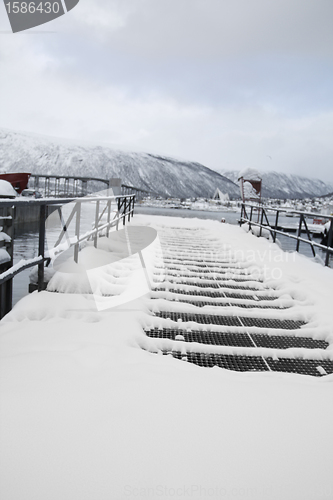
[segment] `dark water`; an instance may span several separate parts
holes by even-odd
[[[38,223],[31,224],[21,224],[15,228],[14,249],[14,264],[18,263],[22,259],[26,260],[38,256]],[[22,271],[13,279],[13,305],[24,296],[28,294],[29,275],[33,268]]]
[[[135,206],[135,213],[147,215],[160,215],[189,218],[210,219],[221,221],[223,217],[228,224],[237,224],[240,217],[240,212],[219,211],[217,212],[195,210]],[[29,259],[38,256],[38,224],[20,225],[15,229],[14,252],[14,264],[23,259]],[[28,269],[19,274],[14,278],[13,285],[13,305],[23,297],[28,294],[29,276],[32,269]],[[277,236],[282,248],[286,251],[295,251],[297,241],[282,235]],[[299,252],[309,257],[313,257],[310,245],[301,242]],[[289,226],[297,223],[297,219],[293,219],[281,216],[280,224]],[[325,256],[321,250],[317,249],[316,254],[324,260]],[[315,238],[316,241],[320,242],[320,238]],[[270,222],[274,222],[273,215]]]

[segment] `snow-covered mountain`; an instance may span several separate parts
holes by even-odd
[[[310,198],[327,194],[333,192],[333,185],[322,181],[318,179],[314,179],[296,175],[274,172],[261,172],[262,178],[262,196],[265,198],[297,199],[306,198]],[[239,171],[223,171],[222,174],[237,184],[237,182]]]
[[[108,179],[112,177],[118,177],[122,179],[122,183],[171,197],[187,198],[192,197],[212,197],[217,187],[224,193],[228,193],[231,198],[239,198],[239,187],[222,175],[198,163],[180,160],[148,153],[127,152],[116,150],[106,146],[73,143],[68,141],[27,133],[16,132],[0,128],[0,173],[25,171],[37,174],[45,174],[79,176],[85,176]]]

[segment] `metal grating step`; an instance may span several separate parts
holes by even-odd
[[[233,274],[249,276],[250,274],[240,268],[226,268],[227,267],[222,268],[223,270],[217,266],[210,268],[190,269],[197,266],[188,266],[180,265],[178,266],[155,266],[156,269],[167,272],[172,271],[179,272],[185,272],[196,273],[200,275],[203,274]],[[235,269],[238,271],[235,273]],[[174,273],[169,273],[172,274]]]
[[[185,285],[194,286],[200,288],[204,288],[225,289],[223,288],[242,290],[257,291],[261,291],[262,289],[255,287],[246,286],[230,284],[229,282],[222,282],[220,279],[219,282],[204,283],[200,283],[200,282],[194,284],[193,282],[181,281],[171,281],[169,282],[175,285]],[[157,281],[154,282],[158,283]]]
[[[255,327],[277,329],[284,329],[291,330],[299,328],[306,324],[302,321],[284,320],[265,318],[257,318],[229,316],[194,314],[174,311],[160,311],[155,314],[156,316],[178,322],[179,321],[189,322],[193,321],[200,324],[211,325],[209,324],[228,326],[236,326]]]
[[[216,366],[227,369],[237,371],[268,371],[268,368],[261,356],[247,356],[231,355],[217,354],[195,353],[188,353],[185,355],[179,352],[171,351],[173,352],[163,351],[163,355],[171,354],[174,358],[186,361],[202,367],[212,367]]]
[[[329,360],[316,360],[295,358],[297,359],[281,358],[276,361],[271,358],[265,358],[265,362],[262,357],[218,354],[195,353],[189,352],[185,354],[173,351],[171,352],[163,351],[164,355],[171,355],[175,358],[195,364],[202,367],[212,367],[216,366],[230,370],[246,372],[247,371],[268,371],[268,366],[272,371],[277,372],[293,373],[298,374],[316,376],[318,377],[333,373],[333,361]]]
[[[197,307],[213,306],[214,307],[231,307],[229,306],[235,307],[246,308],[253,309],[251,308],[264,309],[275,309],[279,310],[288,309],[292,306],[282,306],[262,305],[257,302],[253,304],[239,303],[219,302],[197,301],[192,300],[188,299],[181,299],[171,298],[167,300],[175,302],[184,303],[196,306]],[[160,297],[151,297],[151,299],[157,299]]]
[[[194,296],[198,296],[216,298],[220,298],[224,297],[229,298],[243,299],[247,299],[259,301],[267,300],[271,301],[279,299],[279,296],[275,295],[254,295],[250,294],[248,295],[231,292],[226,291],[220,292],[189,290],[176,289],[170,288],[168,292],[183,295]],[[256,289],[256,292],[260,291]]]
[[[194,265],[197,267],[205,267],[203,268],[210,267],[235,267],[239,268],[237,261],[233,260],[221,260],[193,259],[189,259],[187,256],[183,259],[179,258],[175,258],[165,255],[167,256],[163,256],[163,261],[174,264],[179,263],[186,266],[189,262],[189,265]]]
[[[201,275],[205,276],[210,274],[215,275],[221,274],[224,275],[230,274],[240,276],[246,276],[250,278],[251,274],[241,269],[229,268],[218,268],[218,267],[206,269],[201,268],[199,269],[190,269],[190,266],[187,267],[183,266],[174,267],[166,266],[164,267],[156,267],[157,272],[163,271],[168,274],[177,276],[181,273],[185,273],[184,276],[189,277],[192,275],[196,276]]]
[[[217,332],[212,331],[208,332],[197,330],[188,331],[184,330],[163,328],[163,329],[154,328],[144,330],[147,336],[153,338],[164,338],[172,340],[181,340],[185,342],[194,342],[207,345],[230,346],[248,347],[252,348],[259,347],[281,349],[295,348],[318,349],[326,349],[329,345],[326,341],[313,339],[309,337],[283,336],[260,334],[250,334],[245,333]]]
[[[278,360],[274,360],[271,358],[266,358],[267,363],[272,371],[291,373],[296,373],[305,375],[320,376],[333,373],[333,361],[329,360],[316,360],[296,358],[295,359],[285,358],[279,358]]]
[[[200,283],[200,285],[205,284],[208,286],[211,284],[215,284],[219,285],[219,283],[231,282],[240,283],[251,282],[262,283],[262,281],[248,276],[240,277],[237,273],[237,277],[228,275],[224,278],[220,278],[222,272],[218,278],[203,276],[192,276],[184,275],[182,276],[174,274],[162,273],[154,273],[154,276],[164,276],[168,281],[179,284],[191,284],[196,286],[197,283]]]

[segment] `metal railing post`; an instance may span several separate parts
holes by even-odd
[[[119,228],[120,211],[121,209],[121,201],[119,197],[117,200],[117,215],[116,230],[120,229]]]
[[[330,250],[329,250],[332,244],[333,236],[333,219],[331,219],[330,223],[329,232],[328,230],[327,246],[325,262],[325,266],[328,266],[329,264],[329,256],[331,252]]]
[[[40,207],[39,224],[39,242],[38,255],[44,259],[45,254],[45,233],[46,211],[46,205],[42,204]],[[44,286],[44,260],[38,265],[38,292],[42,291]]]
[[[260,210],[261,210],[260,223],[260,228],[259,235],[261,238],[262,234],[262,229],[264,213],[264,208],[261,206],[259,206],[258,209],[258,221],[259,219]]]
[[[76,204],[77,208],[76,209],[76,222],[75,231],[75,235],[79,240],[80,232],[81,210],[81,203],[79,200]],[[77,242],[74,247],[74,260],[77,264],[78,262],[79,246],[79,242]]]
[[[251,204],[250,217],[250,221],[252,221],[253,210],[253,206]],[[250,222],[249,224],[249,230],[250,228],[250,231],[252,226]]]
[[[276,213],[275,224],[275,228],[274,228],[275,230],[273,236],[273,241],[275,244],[276,240],[276,232],[278,225],[279,211],[278,209]]]
[[[98,199],[96,202],[95,219],[95,229],[96,231],[94,235],[94,247],[97,248],[98,230],[97,232],[99,221],[99,209],[100,203]]]
[[[300,218],[298,230],[297,236],[296,251],[299,252],[300,241],[299,238],[301,237],[301,233],[303,218],[303,214],[300,214]]]
[[[124,205],[123,214],[123,224],[125,227],[126,221],[126,212],[127,204],[127,200],[128,199],[124,198],[123,205]]]
[[[240,217],[239,224],[241,227],[243,220],[243,215],[244,205],[242,202],[241,207],[241,212]]]
[[[107,221],[108,225],[106,233],[106,236],[109,237],[110,229],[110,225],[109,227],[111,215],[111,200],[108,200],[107,205],[108,203],[107,216]]]
[[[130,222],[131,212],[132,201],[132,197],[129,198],[128,213],[128,222]]]
[[[13,255],[14,235],[13,218],[14,220],[15,207],[5,209],[3,215],[4,217],[1,223],[3,226],[3,230],[11,239],[10,244],[5,244],[6,250],[10,257],[10,261],[5,263],[5,270],[10,268],[13,264]],[[12,308],[12,301],[13,281],[14,280],[10,279],[0,285],[0,319],[10,312]]]

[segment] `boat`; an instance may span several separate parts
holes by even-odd
[[[13,187],[18,194],[21,194],[22,191],[27,188],[28,182],[31,175],[31,173],[17,172],[19,173],[6,173],[0,174],[0,179],[5,180],[11,183]]]

